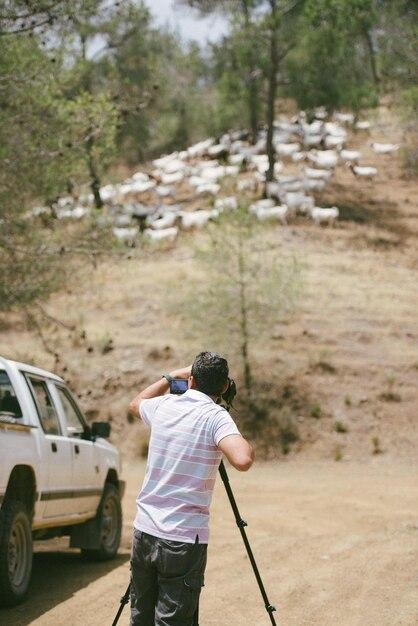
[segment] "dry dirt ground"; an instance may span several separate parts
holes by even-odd
[[[245,475],[230,470],[230,477],[242,515],[248,522],[248,534],[270,598],[277,606],[277,623],[285,626],[416,626],[418,619],[417,573],[418,569],[418,494],[417,465],[403,462],[391,463],[382,455],[366,463],[298,461],[259,463]],[[30,598],[23,606],[0,612],[0,623],[5,626],[73,626],[110,626],[129,577],[129,550],[135,495],[144,473],[144,462],[126,465],[124,472],[128,482],[124,503],[124,535],[119,557],[109,564],[93,564],[82,562],[75,550],[65,549],[64,540],[38,543]],[[208,564],[201,605],[201,626],[262,626],[270,623],[262,602],[221,482],[219,477],[214,495]],[[126,607],[120,623],[127,626],[129,611]]]

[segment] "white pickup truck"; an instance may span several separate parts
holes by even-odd
[[[110,435],[110,425],[104,422],[96,422],[88,426],[73,396],[61,378],[44,370],[0,357],[0,605],[14,605],[26,596],[31,574],[33,540],[44,539],[66,535],[70,537],[70,546],[80,548],[85,557],[102,560],[112,558],[117,552],[120,542],[122,522],[121,503],[125,484],[120,479],[120,461],[118,451],[104,439]]]

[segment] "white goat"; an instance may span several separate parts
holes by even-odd
[[[304,146],[308,148],[319,147],[323,138],[323,136],[318,134],[317,135],[309,134],[305,134],[303,137],[303,142]],[[293,155],[292,153],[292,157],[293,159]]]
[[[178,227],[170,227],[172,228],[167,228],[160,230],[144,229],[144,236],[152,241],[156,242],[163,241],[173,241],[177,238],[178,232]]]
[[[157,230],[161,230],[169,228],[175,225],[175,223],[178,217],[178,214],[173,212],[167,212],[161,217],[157,219],[150,222],[151,228]]]
[[[327,135],[325,139],[325,146],[328,148],[342,148],[346,141],[345,137],[341,136]]]
[[[307,154],[307,153],[303,151],[299,151],[292,154],[291,157],[292,161],[296,163],[306,160]]]
[[[184,172],[179,170],[180,171],[178,171],[174,173],[162,174],[161,179],[161,181],[164,186],[168,186],[182,182],[184,178]]]
[[[318,225],[322,223],[327,223],[333,226],[338,218],[339,214],[339,210],[337,207],[325,208],[315,207],[310,210],[310,214],[314,222]]]
[[[209,156],[219,157],[223,155],[225,155],[226,156],[229,152],[229,146],[224,144],[218,144],[210,147],[209,146],[208,152]]]
[[[314,202],[313,198],[305,194],[300,192],[294,193],[286,193],[285,196],[284,202],[290,211],[294,212],[298,211],[302,213],[305,213],[311,210],[314,206]]]
[[[180,171],[183,172],[187,169],[187,164],[182,160],[177,158],[173,158],[175,159],[169,160],[164,166],[163,164],[162,168],[166,173],[167,174],[172,174],[176,173]]]
[[[309,160],[316,164],[319,168],[328,169],[333,169],[337,165],[338,159],[338,155],[334,150],[318,151],[315,150],[310,152],[307,156]]]
[[[65,209],[67,208],[56,209],[58,219],[68,218],[73,219],[80,219],[86,216],[90,211],[85,207],[79,206],[75,206],[77,207]]]
[[[159,197],[167,197],[172,196],[172,198],[175,194],[175,190],[171,187],[162,185],[155,187],[155,191]]]
[[[370,145],[376,154],[388,154],[396,151],[399,149],[399,145],[397,144],[379,143],[375,142]]]
[[[206,210],[199,210],[201,211],[189,212],[183,212],[181,215],[181,224],[184,229],[200,228],[205,227],[209,220],[214,218],[214,214],[210,211]]]
[[[291,143],[287,144],[277,144],[276,147],[276,151],[279,156],[286,157],[291,157],[291,155],[295,153],[300,151],[300,145],[297,143]]]
[[[365,121],[358,121],[354,126],[355,129],[358,130],[368,130],[371,128],[371,124],[369,121],[363,120]]]
[[[269,208],[258,208],[254,213],[256,217],[259,221],[274,220],[280,221],[283,225],[287,225],[287,217],[289,213],[288,207],[285,205],[280,206],[276,206]]]
[[[122,228],[126,227],[131,226],[132,220],[131,215],[129,214],[119,214],[114,217],[114,225],[117,227]]]
[[[139,231],[138,227],[123,228],[119,228],[115,227],[113,230],[113,234],[115,238],[127,245],[134,245],[137,236]]]
[[[231,196],[229,197],[219,198],[215,201],[214,208],[219,211],[230,210],[234,210],[236,209],[238,205],[237,200],[235,196]]]
[[[302,190],[309,192],[313,192],[315,191],[320,192],[324,190],[327,181],[323,179],[314,179],[306,178],[303,182]]]
[[[335,113],[334,114],[334,118],[338,121],[347,124],[352,124],[354,120],[354,115],[351,113],[337,112]]]
[[[344,162],[348,162],[357,163],[360,159],[362,155],[359,151],[350,150],[342,149],[339,153],[339,155],[340,159]]]
[[[194,175],[190,177],[188,181],[189,185],[194,187],[198,187],[202,185],[207,184],[207,180],[200,176]]]
[[[332,173],[330,170],[318,169],[311,168],[307,167],[304,168],[305,176],[311,179],[320,179],[327,180],[331,177]]]
[[[361,178],[372,179],[376,176],[378,172],[377,168],[370,166],[357,166],[350,164],[348,165],[355,176]]]
[[[204,183],[206,184],[199,185],[196,189],[197,196],[198,195],[216,195],[220,190],[220,185],[216,183]]]
[[[276,205],[272,199],[261,199],[263,200],[259,200],[254,203],[250,205],[249,210],[250,213],[255,214],[260,210],[265,209],[272,208]]]
[[[190,158],[201,157],[208,153],[209,148],[214,145],[214,139],[210,138],[210,139],[205,140],[191,146],[187,150],[188,154]]]

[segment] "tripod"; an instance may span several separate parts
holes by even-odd
[[[223,461],[220,462],[219,471],[227,493],[235,518],[236,523],[239,529],[251,564],[265,605],[265,608],[270,618],[272,626],[277,626],[273,613],[276,609],[269,601],[267,594],[258,569],[245,529],[248,524],[242,519],[231,488],[228,475]],[[121,599],[119,609],[111,626],[115,626],[118,622],[125,605],[129,602],[130,592],[130,586],[130,582],[125,593]]]

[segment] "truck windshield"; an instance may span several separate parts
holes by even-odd
[[[19,402],[17,398],[11,382],[6,371],[0,369],[0,417],[7,417],[22,418],[22,413]]]

